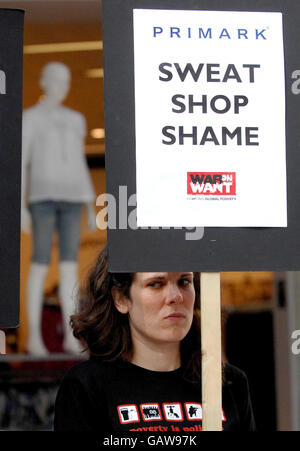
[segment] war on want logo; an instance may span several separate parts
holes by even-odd
[[[236,172],[187,172],[187,194],[190,195],[215,196],[236,196]]]

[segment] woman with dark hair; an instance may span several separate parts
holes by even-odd
[[[56,400],[54,430],[86,430],[98,432],[115,431],[200,431],[202,423],[201,388],[201,366],[199,273],[188,272],[136,273],[109,273],[107,267],[107,252],[105,248],[100,254],[88,278],[88,283],[83,293],[80,311],[70,319],[74,335],[84,344],[90,355],[90,359],[75,366],[69,371],[62,382]],[[223,368],[223,430],[255,430],[247,379],[244,373],[227,363]]]

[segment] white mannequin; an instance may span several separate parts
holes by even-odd
[[[30,202],[41,202],[45,200],[84,203],[87,209],[88,229],[92,230],[96,228],[95,212],[93,206],[94,193],[86,164],[82,158],[84,133],[80,130],[86,124],[82,115],[61,105],[66,97],[70,87],[70,72],[67,66],[60,63],[53,62],[47,64],[42,71],[40,82],[45,97],[42,103],[36,105],[25,111],[23,120],[22,179],[21,230],[26,233],[30,233],[32,222],[31,214],[28,208],[28,196]],[[33,261],[30,270],[27,289],[27,307],[29,327],[29,334],[26,347],[27,352],[36,355],[46,355],[48,352],[43,342],[41,331],[41,317],[45,276],[49,265]],[[74,304],[73,297],[77,282],[77,261],[60,261],[60,284],[59,289],[64,329],[64,352],[77,353],[80,349],[78,342],[73,336],[69,324],[70,316],[74,310]],[[62,157],[69,158],[70,169],[69,171],[72,184],[68,186],[60,169],[60,161],[56,161],[57,152],[61,152]]]

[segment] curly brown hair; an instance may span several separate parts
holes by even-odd
[[[128,316],[119,312],[115,306],[111,290],[115,288],[128,298],[131,285],[135,273],[108,273],[107,256],[107,250],[106,245],[98,257],[88,276],[86,284],[81,291],[79,311],[71,317],[70,323],[75,337],[82,342],[91,357],[99,357],[107,361],[113,361],[119,358],[130,361],[132,356],[132,342]],[[194,273],[195,300],[193,321],[190,330],[181,343],[181,365],[184,370],[185,377],[189,380],[199,382],[201,377],[201,344],[200,321],[200,290],[199,273]]]

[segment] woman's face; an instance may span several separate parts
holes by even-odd
[[[193,316],[195,297],[195,293],[193,281],[193,272],[188,272],[184,273],[178,272],[164,272],[162,273],[135,273],[129,294],[129,298],[123,298],[123,313],[128,313],[133,343],[138,340],[151,346],[155,345],[171,343],[179,343],[186,335],[191,327]]]

